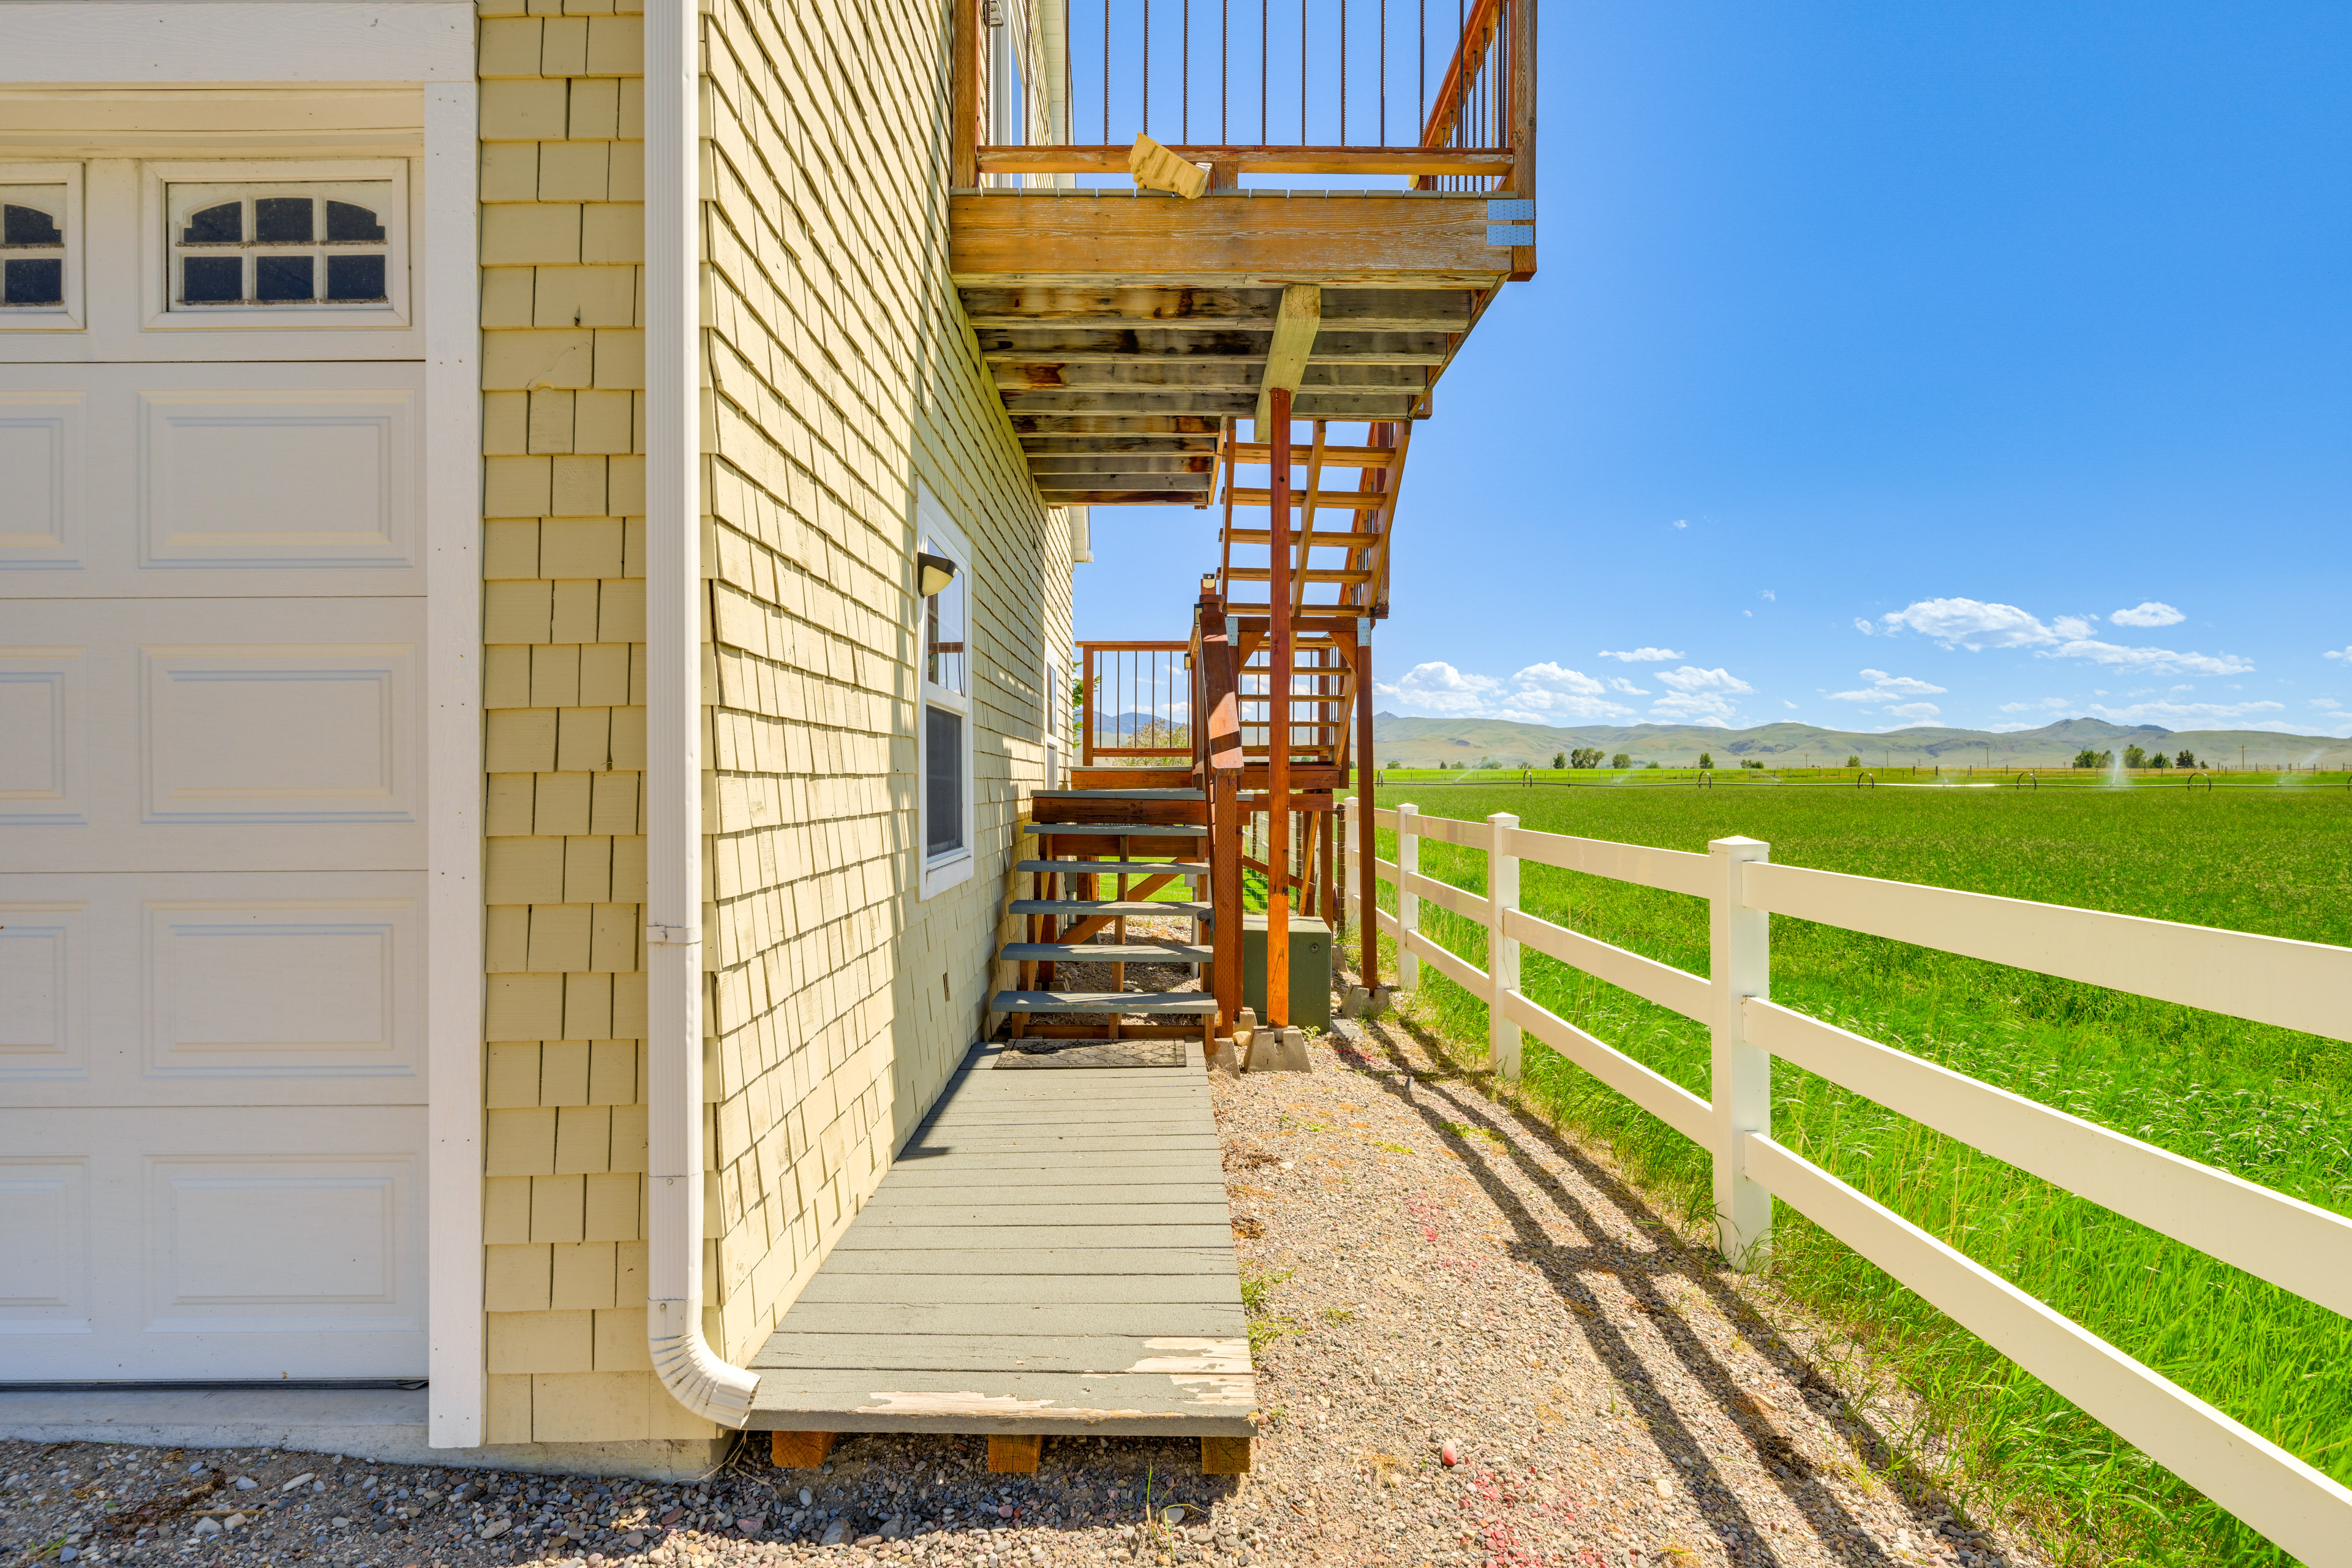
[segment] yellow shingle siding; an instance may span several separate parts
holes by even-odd
[[[1067,528],[1039,506],[945,272],[945,8],[724,5],[704,16],[705,634],[706,1331],[731,1361],[750,1358],[982,1028],[1016,818],[1045,768],[1042,676],[1052,650],[1066,675],[1070,621]],[[711,1436],[653,1380],[644,1342],[644,559],[641,26],[632,0],[480,0],[485,501],[488,1441],[558,1442]],[[919,900],[914,491],[928,484],[971,542],[976,875],[958,889]]]
[[[715,1104],[709,1133],[717,1205],[709,1273],[723,1321],[722,1353],[740,1362],[754,1352],[982,1028],[1014,817],[1042,773],[1041,678],[1049,641],[1067,645],[1067,530],[1039,506],[946,273],[945,8],[730,4],[707,16],[704,188],[709,627],[706,943]],[[973,546],[975,877],[957,889],[919,900],[914,504],[919,481],[936,494]]]
[[[710,1436],[659,1390],[644,1352],[645,986],[642,964],[644,694],[641,18],[613,0],[480,0],[486,780],[486,1298],[490,1443]]]

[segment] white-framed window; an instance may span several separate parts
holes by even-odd
[[[79,330],[84,324],[81,298],[83,227],[82,172],[79,163],[0,163],[0,330],[37,331]]]
[[[409,322],[408,162],[398,159],[149,163],[145,167],[146,326],[152,329],[404,327]]]
[[[955,566],[955,576],[940,594],[917,600],[920,697],[918,736],[921,858],[920,897],[927,898],[970,879],[976,867],[973,846],[971,658],[971,555],[967,541],[927,488],[918,487],[918,552],[947,558]]]

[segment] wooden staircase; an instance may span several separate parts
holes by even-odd
[[[1176,965],[1199,970],[1212,963],[1214,949],[1202,940],[1212,926],[1212,904],[1202,897],[1171,901],[1154,897],[1184,881],[1197,896],[1210,876],[1206,797],[1190,769],[1103,768],[1076,770],[1080,787],[1036,792],[1032,815],[1044,858],[1017,864],[1016,872],[1032,879],[1032,897],[1011,900],[1009,912],[1024,920],[1026,940],[1003,943],[999,956],[1018,965],[1018,988],[997,993],[991,1007],[1010,1018],[1000,1037],[1013,1042],[1201,1037],[1205,1047],[1218,1021],[1219,999],[1208,990],[1127,991],[1127,964]],[[1170,917],[1192,920],[1192,942],[1129,937],[1129,921]],[[1060,965],[1108,964],[1109,989],[1056,990]]]

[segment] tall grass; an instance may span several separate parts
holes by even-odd
[[[1732,833],[1767,840],[1780,862],[2342,944],[2352,943],[2352,801],[2340,793],[1669,792],[1467,789],[1415,795],[1410,786],[1381,791],[1383,806],[1412,798],[1427,813],[1470,819],[1510,810],[1528,827],[1693,851]],[[1940,1064],[2340,1213],[2352,1213],[2352,1046],[1781,917],[1773,921],[1774,999]],[[1775,1065],[1773,1135],[2337,1479],[2352,1483],[2352,1323],[1781,1062]],[[2204,1566],[2290,1560],[1822,1231],[1780,1207],[1773,1268],[1786,1288],[1861,1341],[1918,1395],[1964,1490],[2032,1521],[2063,1562]],[[1707,972],[1706,912],[1701,900],[1522,862],[1522,905],[1532,913],[1695,973]],[[1709,1203],[1706,1154],[1532,1039],[1527,1042],[1527,1090],[1561,1120],[1607,1139],[1632,1171],[1703,1216]],[[1708,1038],[1703,1026],[1528,951],[1522,982],[1529,996],[1702,1096],[1707,1092]],[[1485,1005],[1423,966],[1422,999],[1454,1038],[1484,1041]],[[1423,840],[1423,874],[1483,891],[1485,855]],[[1423,931],[1483,966],[1484,929],[1423,902]]]

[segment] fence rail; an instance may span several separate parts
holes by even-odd
[[[2311,1564],[2352,1564],[2352,1491],[1770,1137],[1770,1061],[1777,1056],[1922,1124],[2338,1313],[2352,1316],[2352,1220],[1924,1060],[1769,1001],[1769,916],[1776,913],[2336,1038],[2352,1040],[2352,949],[1772,864],[1768,845],[1739,837],[1714,841],[1706,856],[1525,830],[1507,813],[1477,822],[1423,816],[1412,804],[1369,812],[1350,799],[1344,833],[1396,832],[1396,858],[1370,860],[1374,876],[1397,887],[1399,911],[1377,910],[1379,927],[1398,941],[1401,983],[1411,987],[1423,963],[1488,1002],[1491,1058],[1498,1074],[1517,1078],[1522,1030],[1712,1152],[1718,1243],[1737,1265],[1753,1268],[1769,1254],[1769,1199],[1787,1203],[2278,1545]],[[1708,900],[1709,974],[1702,977],[1573,931],[1517,907],[1519,862],[1531,861]],[[1699,1097],[1525,996],[1517,978],[1522,945],[1712,1027],[1710,1095]],[[1419,872],[1423,837],[1487,854],[1486,898]],[[1486,928],[1488,965],[1478,969],[1419,929],[1424,900]]]

